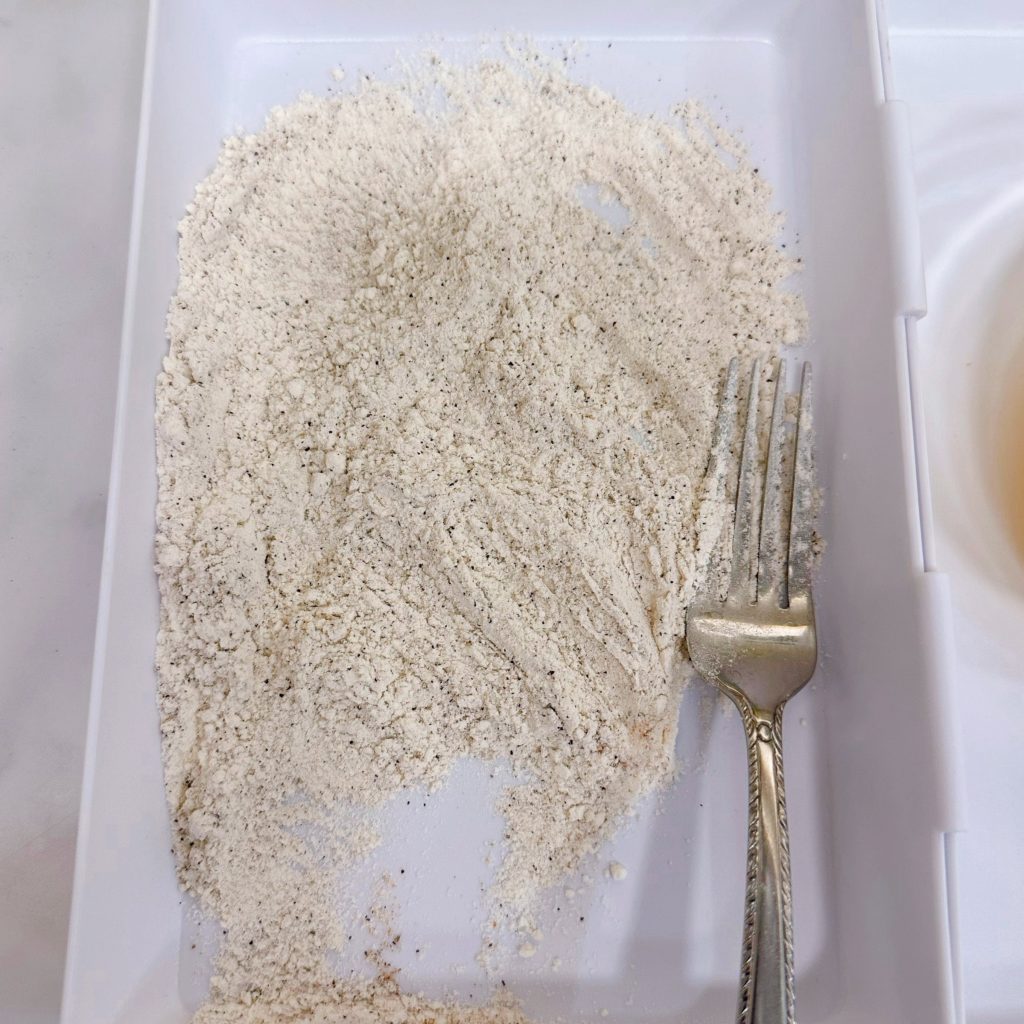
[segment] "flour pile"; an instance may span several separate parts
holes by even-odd
[[[442,784],[457,758],[507,759],[523,781],[503,795],[507,840],[492,896],[497,914],[516,921],[612,833],[637,800],[670,777],[680,683],[685,605],[696,584],[696,526],[721,370],[733,354],[767,354],[803,332],[803,305],[780,286],[794,265],[772,242],[780,226],[766,186],[739,146],[693,103],[674,110],[672,123],[640,116],[535,57],[455,69],[435,61],[427,82],[363,82],[356,93],[274,109],[261,133],[229,139],[180,224],[180,284],[169,315],[170,351],[158,383],[159,524],[157,550],[163,613],[158,655],[167,788],[181,880],[226,929],[205,1020],[274,1020],[288,1012],[319,1020],[519,1020],[517,1011],[494,1009],[459,1018],[403,1001],[408,1017],[375,1014],[374,999],[333,977],[324,955],[347,941],[333,908],[341,871],[373,846],[372,828],[343,833],[328,824],[337,809],[378,807],[406,786]],[[627,210],[618,227],[596,205]]]

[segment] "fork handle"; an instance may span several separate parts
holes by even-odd
[[[748,750],[749,793],[747,875],[738,1024],[794,1024],[793,954],[789,846],[782,761],[782,719],[784,702],[773,711],[758,709],[742,698],[737,701],[743,720]]]

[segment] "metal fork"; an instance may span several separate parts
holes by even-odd
[[[810,364],[804,364],[794,442],[786,422],[785,367],[781,360],[776,367],[769,442],[763,469],[759,441],[758,403],[761,365],[756,361],[751,371],[736,495],[731,563],[725,599],[713,592],[691,604],[686,616],[686,641],[695,670],[731,698],[741,713],[747,744],[749,787],[747,877],[738,1017],[739,1024],[794,1024],[794,1001],[790,866],[782,761],[782,720],[785,703],[812,678],[817,658],[815,620],[811,589],[811,572],[814,499]],[[709,479],[721,496],[728,490],[738,412],[738,361],[729,366],[714,434]]]

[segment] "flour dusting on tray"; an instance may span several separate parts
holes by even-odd
[[[768,355],[803,333],[804,307],[782,284],[795,266],[774,244],[780,225],[767,187],[738,144],[692,102],[662,120],[638,115],[544,60],[522,54],[460,70],[438,61],[403,82],[362,81],[354,92],[274,109],[260,133],[229,139],[180,224],[180,283],[169,314],[170,349],[158,385],[160,635],[158,657],[166,781],[180,881],[225,928],[209,1002],[200,1021],[520,1021],[512,1003],[468,1011],[402,996],[386,968],[374,983],[336,977],[327,954],[346,946],[346,874],[377,842],[373,812],[408,786],[440,787],[460,757],[508,761],[519,779],[502,796],[506,838],[490,898],[494,914],[533,949],[532,914],[547,890],[581,867],[642,797],[670,779],[684,657],[680,645],[686,604],[695,587],[700,494],[722,369],[732,356]]]

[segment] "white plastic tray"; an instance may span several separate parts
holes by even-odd
[[[572,73],[609,87],[636,109],[663,112],[683,95],[701,98],[745,137],[789,218],[789,233],[809,267],[801,282],[812,316],[822,483],[827,493],[827,552],[817,591],[823,652],[816,684],[793,701],[787,720],[787,769],[794,868],[798,1000],[802,1021],[934,1024],[955,1019],[955,973],[946,899],[945,832],[956,824],[949,780],[944,580],[924,569],[905,318],[923,307],[904,124],[899,109],[885,102],[885,54],[874,4],[848,0],[584,3],[383,0],[366,4],[175,1],[152,9],[106,545],[63,1024],[183,1023],[202,998],[204,964],[175,883],[161,777],[153,663],[158,598],[152,569],[155,490],[152,389],[165,347],[164,316],[176,280],[175,223],[227,131],[258,125],[268,105],[292,99],[300,89],[327,90],[331,66],[377,71],[428,33],[458,40],[483,32],[522,31],[547,40],[588,39]],[[679,756],[693,765],[655,814],[648,808],[608,852],[631,868],[626,882],[596,886],[588,898],[585,929],[550,950],[563,960],[557,975],[524,967],[506,978],[536,1017],[633,1022],[722,1022],[734,1014],[740,936],[746,801],[745,761],[738,719],[720,711],[705,732],[696,725],[697,689],[684,702]],[[497,834],[480,774],[467,765],[441,797],[406,819],[382,859],[414,854],[421,867],[400,926],[431,953],[401,961],[403,985],[438,995],[452,988],[479,1001],[489,984],[468,965],[479,935],[475,893],[483,839]]]

